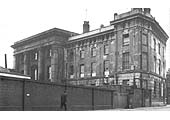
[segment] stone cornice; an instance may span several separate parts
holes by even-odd
[[[78,35],[77,33],[72,32],[56,28],[55,28],[48,30],[38,34],[32,36],[16,42],[15,41],[14,45],[10,46],[15,49],[16,48],[25,44],[29,44],[29,43],[38,41],[46,38],[51,36],[55,36],[56,35],[61,36],[65,38],[67,38],[71,36]]]

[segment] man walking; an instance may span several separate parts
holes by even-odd
[[[67,94],[65,90],[64,92],[61,96],[61,109],[63,109],[63,106],[65,111],[67,110]]]

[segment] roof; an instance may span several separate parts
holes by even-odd
[[[151,14],[147,13],[143,12],[145,11],[137,10],[131,10],[131,11],[120,14],[115,16],[115,19],[112,21],[110,21],[110,24],[114,25],[125,20],[131,19],[135,17],[139,17],[146,18],[146,20],[148,20],[153,23],[154,23],[154,24],[160,31],[164,36],[166,39],[166,41],[169,37],[167,34],[155,19]]]
[[[96,30],[89,31],[89,32],[78,35],[70,37],[69,36],[69,41],[71,41],[75,40],[89,36],[97,34],[111,30],[115,29],[114,28],[114,25],[109,25],[111,26],[108,26],[96,29]]]
[[[64,35],[70,37],[71,36],[78,35],[78,33],[72,32],[65,30],[57,28],[53,28],[51,29],[37,34],[24,39],[18,41],[14,43],[15,44],[10,47],[15,48],[19,45],[26,42],[27,40],[27,42],[30,41],[35,40],[37,38],[43,37],[45,35],[55,33],[66,34]]]
[[[0,72],[11,72],[9,70],[0,66]]]
[[[5,72],[0,71],[0,77],[7,77],[12,78],[25,79],[31,79],[31,77],[29,76],[18,74],[17,73]]]

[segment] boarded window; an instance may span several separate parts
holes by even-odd
[[[142,34],[142,43],[143,45],[147,45],[147,35],[146,34]]]
[[[122,63],[123,61],[122,66],[123,70],[128,69],[129,69],[129,52],[125,52],[127,53],[123,53],[123,58]]]
[[[148,56],[147,58],[147,53],[143,52],[142,55],[142,68],[143,70],[147,70],[147,65],[148,67],[147,63],[147,60]]]
[[[123,34],[123,46],[128,46],[130,43],[129,34]]]

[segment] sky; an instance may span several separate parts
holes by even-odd
[[[141,3],[134,0],[123,1],[121,0],[117,1],[113,0],[14,0],[0,0],[0,66],[5,67],[5,63],[4,54],[7,54],[7,58],[8,68],[13,68],[13,50],[10,46],[14,44],[14,42],[18,41],[41,32],[48,30],[54,27],[78,33],[82,33],[82,29],[83,21],[88,20],[90,23],[90,30],[99,28],[102,23],[106,26],[109,25],[110,21],[112,21],[114,17],[114,13],[118,13],[118,14],[129,11],[133,8],[147,8],[147,7],[151,8],[151,13],[159,23],[168,35],[170,34],[170,8],[168,7],[168,3],[160,1],[154,1],[142,0]],[[166,56],[167,65],[166,68],[170,68],[170,39],[167,43]]]

